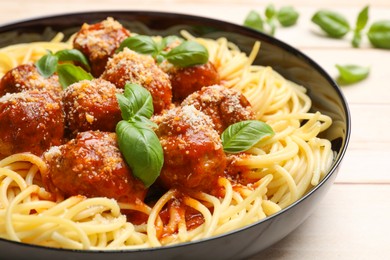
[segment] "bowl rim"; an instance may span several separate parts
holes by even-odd
[[[296,201],[278,212],[270,216],[234,230],[210,237],[194,241],[184,242],[172,245],[166,245],[158,247],[133,249],[121,249],[107,250],[101,249],[95,250],[73,249],[58,248],[24,243],[10,240],[4,238],[0,238],[0,242],[4,242],[16,244],[27,247],[46,249],[63,252],[75,252],[88,254],[91,253],[125,253],[155,251],[161,251],[179,247],[185,247],[194,244],[199,244],[218,239],[222,237],[234,234],[253,227],[261,223],[268,222],[288,211],[309,197],[319,189],[329,180],[339,167],[345,155],[350,141],[351,129],[351,115],[347,100],[336,81],[315,61],[300,50],[287,43],[265,33],[234,23],[209,17],[178,12],[143,10],[134,10],[130,9],[126,10],[109,9],[107,10],[64,12],[52,14],[34,16],[15,20],[0,24],[0,33],[19,28],[24,25],[33,22],[37,23],[52,19],[66,19],[66,17],[82,16],[86,15],[89,19],[93,19],[93,15],[99,17],[105,14],[108,16],[122,15],[137,16],[149,16],[161,19],[165,17],[171,18],[174,17],[184,18],[188,21],[201,21],[201,24],[222,28],[228,27],[230,32],[238,32],[254,38],[261,38],[261,41],[266,41],[279,47],[296,56],[312,67],[333,87],[341,101],[342,107],[345,113],[345,137],[338,153],[326,175],[320,181],[316,186],[312,188]]]

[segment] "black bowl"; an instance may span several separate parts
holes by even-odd
[[[74,33],[84,22],[91,23],[102,20],[110,16],[118,20],[131,30],[142,34],[153,35],[168,35],[177,34],[181,29],[185,29],[194,35],[209,38],[218,38],[222,36],[235,43],[244,51],[249,53],[255,41],[261,40],[261,49],[255,64],[272,66],[275,70],[285,77],[306,87],[313,102],[313,109],[331,116],[334,123],[322,136],[332,141],[332,148],[337,154],[329,172],[322,181],[302,198],[273,216],[234,231],[205,240],[149,249],[104,251],[90,251],[57,249],[31,245],[0,239],[1,259],[91,259],[95,260],[104,259],[161,259],[242,259],[255,254],[280,240],[294,230],[310,215],[332,185],[348,145],[350,134],[350,116],[346,100],[337,85],[327,73],[316,63],[298,50],[276,39],[253,30],[229,23],[201,17],[179,14],[143,11],[106,11],[108,12],[78,13],[68,14],[23,21],[6,25],[0,28],[0,47],[19,42],[41,40],[50,40],[59,30],[67,35]]]

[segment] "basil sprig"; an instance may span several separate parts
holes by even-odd
[[[362,39],[362,31],[366,26],[368,22],[369,16],[369,6],[366,6],[360,11],[356,20],[355,27],[356,28],[352,29],[347,19],[341,14],[333,11],[327,10],[321,10],[315,13],[312,18],[312,22],[316,24],[329,36],[335,38],[341,38],[351,31],[355,34],[353,36],[352,43],[353,47],[359,47]]]
[[[249,12],[244,21],[244,26],[272,35],[276,34],[275,33],[278,22],[282,27],[288,27],[296,24],[299,17],[299,13],[291,6],[287,6],[281,7],[278,11],[275,7],[271,4],[266,7],[264,12],[265,18],[263,19],[260,13],[256,11],[252,10]]]
[[[221,136],[224,151],[228,153],[237,153],[245,151],[249,149],[265,137],[273,136],[274,132],[272,128],[267,124],[263,122],[255,120],[249,120],[243,121],[230,125],[227,129],[225,129]]]
[[[341,14],[333,11],[325,10],[321,10],[315,13],[312,18],[312,22],[318,25],[328,36],[336,38],[341,38],[348,34],[349,32],[353,32],[353,37],[351,42],[353,47],[359,47],[361,43],[363,35],[363,32],[368,23],[369,17],[369,6],[365,6],[359,13],[356,20],[355,24],[355,28],[351,28],[351,27],[347,19]],[[369,28],[367,33],[366,33],[369,40],[372,45],[377,48],[390,49],[390,20],[381,20],[373,23]]]
[[[356,22],[355,28],[354,30],[354,34],[352,42],[353,47],[359,47],[361,42],[362,36],[361,34],[363,30],[366,26],[368,22],[369,16],[368,11],[369,13],[369,6],[366,6],[366,7],[362,9],[358,15]]]
[[[369,67],[365,67],[356,65],[349,64],[347,65],[336,65],[336,69],[337,68],[339,72],[339,76],[338,80],[339,84],[344,85],[352,84],[360,81],[368,77],[370,71]]]
[[[93,77],[88,71],[90,71],[90,66],[88,61],[86,57],[79,50],[75,49],[70,49],[68,50],[61,50],[55,53],[48,51],[48,53],[39,59],[35,64],[39,73],[46,78],[52,76],[56,71],[58,75],[60,83],[64,89],[71,84],[86,79],[91,80]],[[82,65],[82,67],[73,64],[73,63]],[[87,71],[83,69],[84,67]]]
[[[124,94],[116,94],[122,115],[122,119],[126,120],[130,120],[136,117],[144,117],[148,119],[153,115],[154,110],[153,106],[152,97],[150,93],[144,88],[136,84],[129,84],[129,83],[125,85]]]
[[[208,62],[209,56],[207,49],[202,45],[194,41],[187,41],[176,36],[168,36],[164,38],[159,42],[156,42],[152,37],[144,35],[136,35],[127,38],[122,42],[116,52],[120,52],[126,47],[138,53],[150,55],[159,63],[166,59],[170,63],[177,67],[185,67],[192,66],[200,64],[204,64]],[[179,45],[173,48],[168,51],[163,50],[173,41],[178,39],[182,42]]]
[[[70,85],[76,82],[83,80],[92,80],[93,76],[89,73],[84,70],[80,67],[72,64],[66,63],[62,64],[58,64],[57,67],[57,72],[59,77],[59,81],[61,85],[65,88]]]
[[[164,160],[162,147],[158,138],[152,128],[155,124],[149,119],[153,114],[153,106],[151,94],[146,89],[139,85],[127,83],[125,86],[124,94],[116,94],[121,111],[123,120],[119,121],[116,127],[116,131],[119,148],[125,159],[132,171],[133,175],[142,181],[146,187],[152,185],[159,176]]]

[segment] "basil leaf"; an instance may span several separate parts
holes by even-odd
[[[356,31],[360,31],[364,29],[364,28],[367,24],[369,17],[368,13],[369,11],[369,6],[366,6],[360,11],[358,17],[356,21]]]
[[[124,94],[123,94],[126,98],[128,102],[128,106],[130,107],[131,111],[130,117],[138,116],[142,116],[148,118],[152,116],[154,111],[153,102],[150,92],[140,85],[137,84],[127,83],[124,89]],[[129,118],[122,117],[127,121]]]
[[[65,88],[70,85],[76,82],[83,80],[89,80],[93,79],[93,76],[89,73],[84,70],[80,67],[76,66],[72,64],[58,64],[57,67],[57,72],[59,77],[59,81],[63,88]]]
[[[202,45],[194,41],[185,41],[178,46],[172,49],[167,53],[165,54],[165,58],[172,64],[177,67],[185,67],[192,66],[200,64],[204,64],[208,62],[209,57],[207,49]]]
[[[122,41],[119,47],[116,51],[116,52],[120,52],[121,51],[126,47],[138,53],[143,54],[148,54],[154,56],[160,51],[159,48],[158,44],[152,39],[152,37],[144,35],[137,35],[129,37]]]
[[[372,45],[378,48],[390,49],[390,20],[381,20],[383,21],[378,21],[372,24],[369,29],[367,35]]]
[[[131,104],[128,98],[126,98],[123,94],[117,93],[116,94],[117,99],[121,112],[122,119],[127,120],[128,120],[133,116],[133,112]]]
[[[143,124],[148,127],[152,129],[155,129],[159,126],[156,123],[147,118],[143,116],[135,115],[134,117],[130,118],[129,122],[131,122],[138,123],[138,122]]]
[[[362,39],[361,32],[367,24],[368,20],[368,16],[369,6],[367,6],[361,10],[357,18],[356,23],[355,29],[354,31],[354,35],[352,40],[352,44],[355,48],[359,47]]]
[[[350,26],[347,20],[340,14],[332,11],[322,10],[317,12],[313,15],[313,16],[311,20],[321,28],[328,35],[335,38],[340,38],[347,34],[350,30]]]
[[[245,20],[244,21],[244,26],[257,30],[263,32],[264,30],[264,24],[263,20],[258,12],[252,10],[252,11],[249,12]]]
[[[266,8],[265,10],[265,14],[266,18],[270,20],[271,19],[276,15],[276,10],[274,5],[273,4],[269,4]]]
[[[221,137],[222,142],[224,151],[228,153],[237,153],[245,151],[251,148],[263,138],[267,136],[275,135],[271,127],[265,123],[260,121],[254,120],[249,120],[245,121],[242,121],[229,126],[222,134]]]
[[[43,77],[47,78],[54,74],[57,70],[58,58],[50,51],[45,55],[38,60],[35,64],[36,67],[38,71]]]
[[[282,26],[287,27],[294,25],[297,21],[299,17],[299,14],[293,7],[289,6],[284,6],[286,7],[281,7],[277,14],[277,18],[279,22]]]
[[[162,39],[161,44],[161,50],[162,50],[167,47],[169,47],[169,45],[175,42],[181,42],[185,41],[181,38],[175,35],[169,35],[171,36],[167,36]]]
[[[134,176],[139,178],[147,188],[156,180],[160,173],[163,163],[163,151],[159,140],[152,128],[156,128],[156,124],[148,119],[153,115],[153,106],[151,94],[144,88],[137,84],[127,83],[123,94],[116,94],[121,111],[123,120],[118,123],[116,127],[116,131],[118,138],[119,148],[131,170]]]
[[[369,75],[369,71],[370,71],[369,67],[364,67],[356,65],[335,65],[338,70],[340,75],[339,76],[338,80],[340,84],[350,84],[358,82],[364,79]]]
[[[71,49],[69,50],[61,50],[55,53],[55,56],[57,56],[59,61],[72,61],[79,62],[82,66],[83,67],[89,71],[90,71],[90,67],[89,63],[87,59],[82,52],[76,49]]]
[[[141,123],[127,122],[129,121],[121,120],[116,127],[116,132],[118,139],[118,145],[127,163],[132,170],[132,174],[143,182],[146,187],[152,185],[159,175],[163,164],[163,151],[159,140],[155,132],[146,125]]]

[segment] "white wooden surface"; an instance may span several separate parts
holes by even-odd
[[[292,0],[283,1],[274,1],[275,6],[293,5],[300,13],[299,23],[291,28],[277,28],[276,37],[296,47],[314,59],[334,77],[338,74],[334,64],[345,64],[349,63],[372,67],[369,78],[357,84],[341,88],[349,103],[352,116],[352,133],[350,145],[334,185],[311,217],[295,231],[278,243],[250,259],[390,259],[390,171],[388,162],[390,158],[390,50],[373,49],[365,38],[362,48],[355,49],[350,46],[350,35],[341,41],[320,36],[317,29],[310,21],[311,16],[322,7],[343,13],[353,25],[358,12],[369,2],[370,7],[370,22],[382,19],[390,19],[390,0],[332,0],[328,1]],[[242,24],[246,15],[252,9],[261,11],[272,1],[250,0],[167,0],[163,1],[153,0],[68,0],[64,1],[42,0],[0,0],[0,24],[45,15],[77,11],[108,10],[148,10],[185,13],[215,18],[235,23]]]

